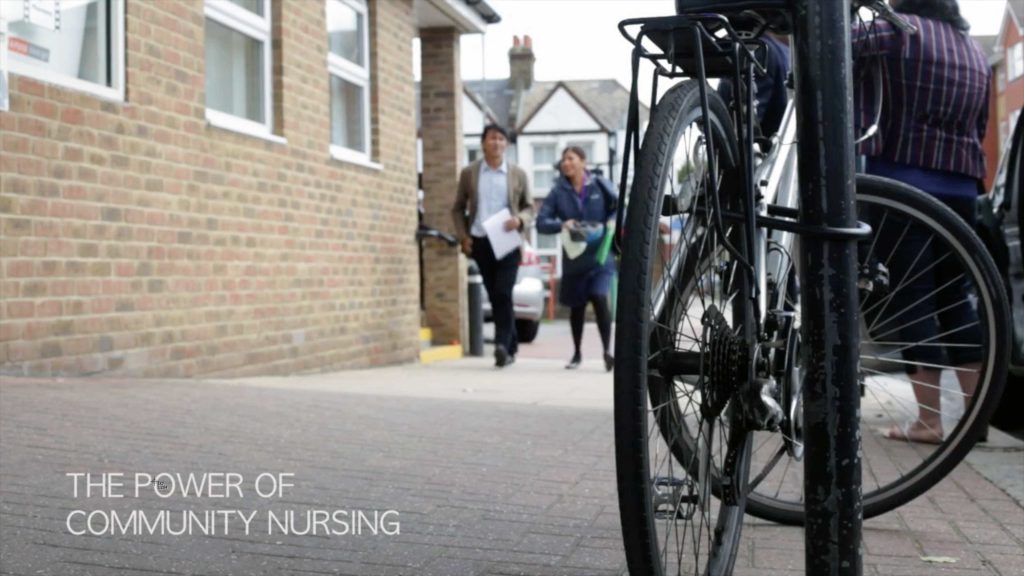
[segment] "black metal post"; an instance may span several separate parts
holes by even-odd
[[[482,302],[484,286],[482,277],[476,262],[470,261],[467,272],[467,292],[469,312],[468,318],[469,324],[468,330],[469,346],[468,352],[470,356],[480,357],[484,355],[483,315]]]
[[[803,387],[805,452],[804,463],[806,574],[856,576],[862,575],[862,511],[857,362],[859,342],[858,299],[855,287],[856,241],[806,238],[802,242],[801,265],[802,345],[805,379]],[[801,221],[808,225],[849,228],[856,226],[851,86],[850,0],[795,0],[794,44],[796,84],[800,104],[798,123]]]

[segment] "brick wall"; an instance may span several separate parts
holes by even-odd
[[[292,373],[413,361],[417,354],[418,303],[416,225],[415,126],[411,42],[414,31],[411,0],[370,0],[374,158],[381,170],[343,163],[329,157],[329,87],[326,66],[327,41],[323,2],[298,2],[275,8],[274,56],[275,128],[288,143],[275,143],[212,127],[205,122],[203,2],[126,2],[126,102],[121,105],[12,74],[11,112],[0,112],[0,374],[67,375],[106,373],[146,376],[221,376]]]
[[[451,210],[457,195],[457,184],[463,152],[461,105],[462,83],[459,68],[459,32],[453,28],[430,28],[422,31],[421,128],[423,155],[424,220],[426,225],[454,234]],[[433,329],[435,343],[447,344],[456,341],[468,345],[468,326],[466,280],[466,261],[459,250],[437,241],[427,241],[424,250],[424,266],[426,271],[424,297],[427,324]]]

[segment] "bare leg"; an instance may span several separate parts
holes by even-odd
[[[963,370],[957,372],[959,383],[964,396],[964,404],[965,410],[969,406],[977,387],[981,365],[980,361],[960,366]],[[986,424],[979,438],[981,442],[987,441],[988,433],[988,428]]]
[[[980,361],[975,363],[967,364],[960,366],[962,370],[958,370],[957,374],[960,386],[965,396],[964,399],[965,405],[968,404],[973,396],[977,386],[981,365]]]
[[[887,434],[888,438],[914,442],[931,443],[940,443],[943,438],[940,404],[941,394],[941,370],[926,368],[920,368],[911,376],[913,392],[918,406],[917,420],[903,428],[898,424],[893,426]]]

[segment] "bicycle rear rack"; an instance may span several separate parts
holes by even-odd
[[[757,216],[753,208],[754,194],[752,149],[754,141],[753,127],[755,122],[752,82],[756,74],[766,74],[767,47],[760,37],[769,28],[775,29],[779,24],[754,17],[732,16],[748,27],[738,31],[728,16],[718,14],[692,14],[674,16],[628,19],[619,23],[619,31],[633,46],[631,84],[625,143],[619,186],[620,200],[616,216],[618,234],[615,239],[616,253],[621,252],[621,239],[626,229],[624,224],[629,195],[626,190],[631,157],[639,157],[639,100],[638,87],[639,63],[642,58],[654,64],[650,105],[652,116],[656,106],[659,77],[673,78],[690,77],[699,80],[705,134],[710,134],[709,108],[707,90],[707,78],[725,78],[732,81],[744,105],[733,108],[737,126],[745,128],[738,131],[740,162],[744,172],[741,191],[745,206],[743,214],[715,209],[727,221],[746,221],[753,228],[755,224],[821,239],[862,239],[871,234],[871,227],[861,221],[856,228],[811,226],[798,222],[796,212],[773,206],[769,207],[770,216]],[[718,189],[717,161],[710,138],[707,138],[707,155],[709,159],[711,186]],[[747,267],[752,270],[745,258],[726,242],[726,248]],[[747,116],[739,123],[740,114]],[[747,253],[754,253],[751,245]]]
[[[750,151],[753,145],[754,108],[752,83],[755,74],[765,74],[766,45],[758,38],[768,26],[763,23],[758,24],[741,34],[723,14],[694,14],[623,20],[619,25],[620,32],[633,46],[630,96],[623,161],[620,178],[620,198],[616,218],[618,234],[615,243],[616,253],[620,252],[628,199],[626,188],[631,157],[639,157],[639,105],[638,80],[640,59],[645,59],[653,64],[651,107],[652,116],[656,106],[659,77],[673,78],[690,77],[698,79],[705,135],[711,133],[707,78],[730,78],[743,105],[735,107],[735,115],[746,114],[746,121],[736,125],[747,128],[739,133],[739,160],[746,176],[742,180],[742,196],[750,228],[754,227],[753,157]],[[711,188],[718,190],[717,162],[711,137],[706,142]],[[738,251],[725,240],[725,247],[752,275],[754,266]],[[747,254],[753,254],[753,238],[747,237]],[[715,225],[724,240],[721,219],[715,219]],[[632,30],[638,26],[639,30],[633,35]]]

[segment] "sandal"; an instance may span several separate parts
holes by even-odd
[[[915,421],[899,425],[894,424],[891,428],[882,434],[886,439],[908,442],[937,445],[943,443],[943,436],[940,431],[937,436],[935,431],[919,427],[914,429],[917,422]]]

